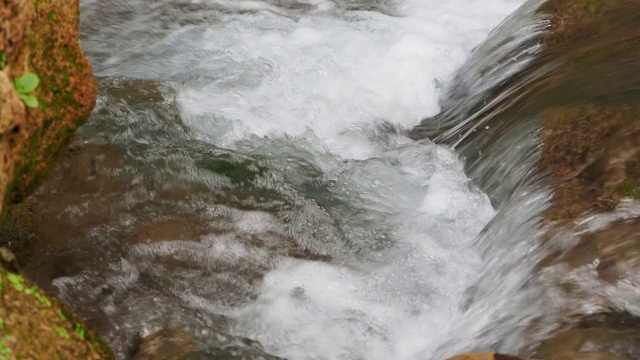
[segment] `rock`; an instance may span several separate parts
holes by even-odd
[[[191,353],[197,352],[198,348],[189,333],[182,329],[164,329],[144,338],[133,360],[166,360],[180,358]]]
[[[19,268],[17,260],[15,255],[10,250],[5,247],[0,247],[0,265],[6,269],[12,272],[17,273],[19,272]]]
[[[477,352],[473,353],[469,353],[457,356],[447,359],[448,360],[524,360],[523,358],[492,352]]]
[[[610,360],[631,360],[640,358],[640,319],[628,313],[621,313],[611,312],[592,315],[585,317],[575,324],[564,327],[550,336],[540,344],[535,354],[537,359],[546,360]]]
[[[588,352],[584,353],[572,352],[565,352],[563,353],[555,354],[548,358],[548,360],[627,360],[627,359],[616,355],[612,353],[604,352]]]
[[[19,221],[4,222],[8,202],[19,202],[37,187],[57,156],[71,140],[77,127],[87,119],[95,105],[97,90],[91,67],[81,48],[79,40],[79,2],[75,0],[1,0],[0,5],[0,227],[0,246],[31,236],[31,224],[29,218],[15,212],[12,216]],[[0,359],[110,359],[114,357],[101,339],[85,326],[83,322],[17,273],[18,266],[14,255],[0,247]],[[19,95],[14,85],[18,79],[30,73],[39,77],[39,86],[27,93],[37,98],[38,107],[27,107]]]
[[[0,266],[0,359],[113,359],[111,352],[98,336],[86,327],[84,323],[65,309],[54,299],[48,297],[41,290],[19,275],[8,271]]]
[[[590,104],[564,108],[555,108],[545,112],[542,132],[543,148],[540,168],[549,172],[559,181],[554,194],[553,204],[546,214],[546,219],[550,221],[566,222],[574,220],[585,212],[606,212],[614,210],[623,197],[640,198],[640,106],[618,105],[600,106]]]
[[[78,0],[4,0],[0,9],[0,60],[0,111],[0,140],[2,151],[0,158],[0,213],[4,213],[6,202],[15,202],[25,198],[38,185],[56,157],[66,146],[74,134],[77,127],[87,119],[95,104],[97,90],[91,67],[81,48],[78,36],[79,8]],[[33,73],[39,77],[40,83],[36,90],[29,93],[39,100],[39,108],[27,108],[19,98],[12,82],[27,73]]]
[[[596,264],[595,269],[600,278],[611,283],[614,283],[625,278],[627,274],[633,273],[640,269],[640,217],[635,219],[623,220],[615,222],[608,227],[595,232],[582,235],[576,246],[561,252],[557,252],[544,259],[541,264],[544,267],[562,263],[568,265],[570,269]]]
[[[265,352],[260,344],[256,341],[219,332],[210,333],[199,342],[188,332],[183,329],[163,329],[143,339],[141,344],[134,356],[134,360],[205,360],[209,359],[228,360],[283,360]]]

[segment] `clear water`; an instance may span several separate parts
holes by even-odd
[[[107,318],[106,337],[123,359],[132,338],[168,324],[197,324],[205,341],[217,315],[229,320],[229,333],[258,340],[269,353],[291,359],[435,359],[478,348],[517,352],[521,334],[546,302],[529,280],[536,261],[536,217],[547,201],[548,193],[523,187],[497,209],[466,175],[463,162],[454,149],[425,140],[411,141],[406,133],[423,118],[437,114],[443,87],[494,27],[523,4],[524,0],[276,1],[194,1],[81,1],[83,42],[103,89],[93,118],[81,131],[87,142],[120,149],[124,160],[117,168],[97,169],[97,175],[128,186],[83,195],[57,216],[71,218],[90,214],[103,201],[112,201],[107,224],[83,225],[73,241],[91,243],[97,250],[84,250],[86,267],[53,281],[63,300],[79,308],[95,308],[93,318]],[[178,217],[206,229],[195,238],[148,241],[140,226]],[[163,94],[164,100],[113,95],[117,90],[139,88],[147,84]],[[223,174],[219,161],[245,169],[241,180]],[[291,256],[291,246],[303,252],[303,256]]]

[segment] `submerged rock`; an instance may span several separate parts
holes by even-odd
[[[502,354],[497,353],[493,352],[478,352],[474,353],[469,353],[453,357],[447,360],[526,360],[519,357]]]
[[[619,220],[602,229],[581,235],[576,245],[564,250],[553,253],[540,262],[543,267],[552,266],[558,264],[566,264],[571,270],[585,266],[592,266],[600,279],[613,283],[625,279],[628,275],[640,270],[640,218],[624,220]]]
[[[640,319],[628,313],[603,313],[589,316],[574,324],[555,333],[541,343],[537,350],[535,357],[542,360],[627,360],[637,359],[640,355]]]
[[[134,357],[134,360],[166,360],[180,358],[192,353],[196,352],[198,348],[190,334],[182,329],[164,329],[144,338],[137,352]]]
[[[266,353],[258,342],[249,339],[222,333],[209,333],[208,337],[215,339],[206,346],[202,341],[198,342],[186,329],[163,329],[143,339],[135,355],[133,360],[171,360],[175,359],[186,360],[203,360],[208,359],[231,360],[275,360],[282,359]]]

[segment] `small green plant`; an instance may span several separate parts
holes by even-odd
[[[0,317],[0,330],[3,330],[4,328],[4,319]]]
[[[5,336],[1,338],[0,339],[0,360],[8,360],[10,357],[12,353],[11,349],[7,344],[11,338],[9,336]]]
[[[0,70],[4,69],[4,68],[6,65],[6,54],[3,50],[3,52],[0,52]]]
[[[8,280],[13,286],[16,290],[21,292],[25,289],[23,284],[25,280],[24,279],[24,278],[19,275],[11,273],[7,273],[6,275]]]
[[[42,303],[49,307],[52,305],[50,300],[39,292],[37,286],[33,286],[24,292],[35,297]]]
[[[15,80],[14,85],[15,90],[17,91],[20,98],[25,104],[27,107],[34,108],[38,107],[38,100],[35,96],[27,94],[33,91],[38,87],[40,81],[37,75],[33,73],[29,72]]]
[[[70,340],[70,336],[66,329],[58,327],[54,330],[64,338],[68,340],[69,338]]]
[[[78,334],[80,338],[84,340],[85,338],[85,332],[86,332],[82,325],[79,323],[75,323],[74,326],[74,331]]]

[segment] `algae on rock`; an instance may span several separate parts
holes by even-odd
[[[4,212],[7,203],[20,201],[38,186],[54,160],[70,141],[79,125],[87,119],[95,104],[97,90],[91,67],[81,47],[79,39],[79,1],[57,0],[4,0],[0,12],[0,51],[4,63],[0,71],[0,143],[2,154],[0,158],[0,214]],[[40,78],[40,86],[32,93],[39,101],[38,108],[27,108],[14,87],[15,80],[28,73],[33,73]]]
[[[97,91],[92,69],[81,47],[79,39],[79,4],[77,0],[1,0],[0,6],[0,225],[7,225],[2,220],[8,204],[21,201],[38,186],[55,159],[65,148],[81,124],[88,118],[95,104]],[[0,265],[0,359],[112,359],[111,352],[93,332],[87,329],[82,322],[27,280]],[[9,260],[0,264],[15,267]]]

